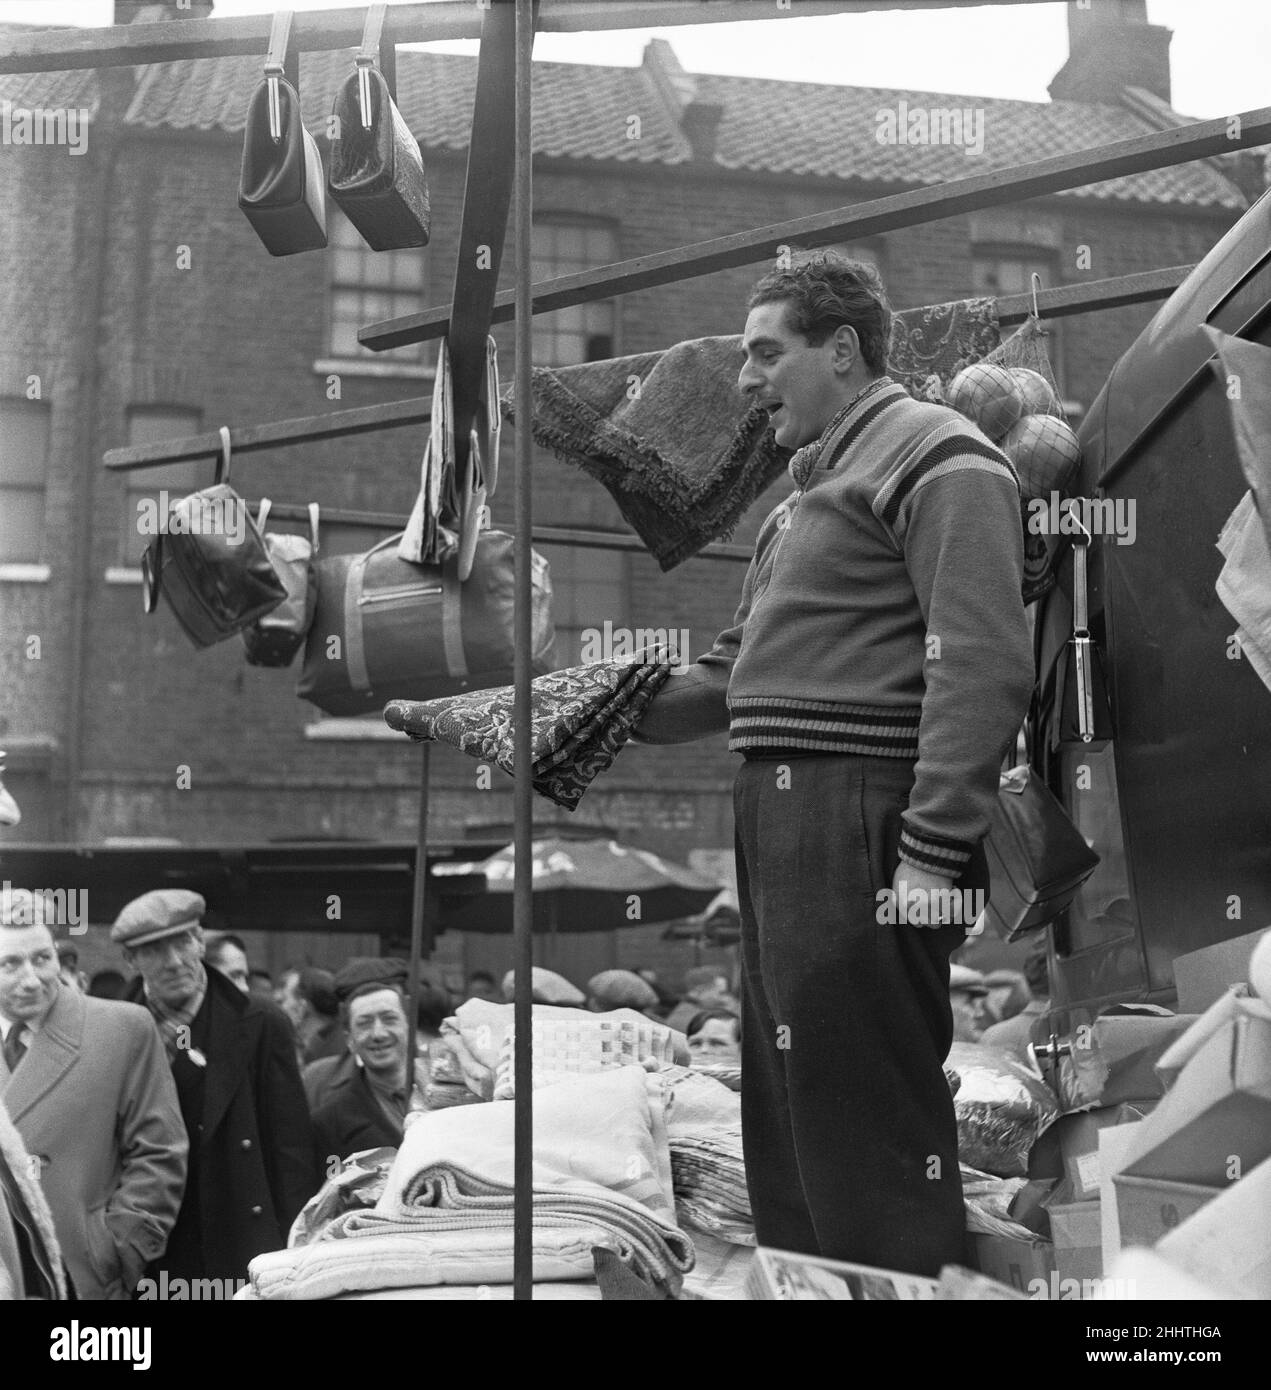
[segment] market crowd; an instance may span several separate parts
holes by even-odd
[[[407,965],[396,958],[353,958],[335,973],[308,965],[287,969],[276,982],[252,964],[239,937],[204,932],[205,901],[196,893],[171,888],[147,893],[126,906],[111,930],[133,975],[107,970],[86,979],[73,944],[35,910],[32,895],[11,891],[0,927],[0,1297],[129,1298],[144,1280],[222,1280],[234,1288],[255,1255],[284,1247],[294,1218],[345,1157],[363,1150],[400,1144],[409,1112],[428,1110],[429,1051],[446,1019],[465,998],[511,1000],[513,980],[475,971],[457,995],[431,974],[415,995],[416,1065],[408,1086]],[[553,972],[534,969],[534,1001],[598,1011],[632,1007],[687,1033],[689,1050],[704,1066],[738,1066],[739,1010],[724,972],[703,966],[688,972],[682,997],[666,993],[652,971],[606,970],[580,989]]]

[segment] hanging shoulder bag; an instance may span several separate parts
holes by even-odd
[[[298,90],[298,56],[290,46],[292,11],[279,11],[274,17],[264,79],[250,99],[246,120],[238,203],[271,256],[282,256],[325,247],[325,184],[320,154],[316,142],[303,125]]]
[[[281,604],[242,631],[248,664],[274,668],[288,667],[304,644],[313,615],[316,598],[316,577],[313,560],[318,550],[319,507],[317,503],[309,504],[309,537],[264,532],[271,506],[270,499],[262,499],[256,519],[257,530],[263,535],[271,563],[286,589],[287,596]]]
[[[1030,765],[1020,765],[1001,775],[998,800],[985,842],[985,850],[991,877],[991,894],[986,913],[1000,936],[1008,942],[1050,923],[1064,911],[1100,862],[1100,857],[1089,845],[1065,809]]]
[[[145,612],[154,612],[160,591],[195,646],[202,649],[233,636],[284,601],[288,591],[274,570],[264,541],[243,499],[229,486],[230,430],[221,428],[222,449],[214,484],[175,503],[166,517],[160,519],[160,532],[150,543],[141,560]]]
[[[361,48],[355,59],[356,71],[338,89],[333,108],[336,133],[332,143],[328,190],[335,201],[373,251],[382,251],[427,246],[430,234],[430,196],[420,148],[395,103],[395,46],[383,32],[387,5],[375,3],[367,12]]]
[[[421,565],[398,558],[398,535],[387,538],[365,554],[334,556],[319,561],[317,606],[308,636],[297,694],[332,715],[355,715],[380,710],[391,699],[419,700],[508,684],[513,680],[515,578],[511,535],[487,530],[478,537],[472,571],[466,583],[459,582],[456,554],[437,565]],[[534,553],[532,589],[532,661],[535,675],[551,671],[554,642],[548,561]]]

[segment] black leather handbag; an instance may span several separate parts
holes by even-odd
[[[382,38],[387,5],[375,4],[368,9],[361,48],[356,57],[356,71],[339,87],[333,108],[336,133],[332,143],[328,192],[373,251],[382,251],[427,246],[430,234],[430,202],[428,185],[420,149],[395,103],[395,63],[393,43]]]
[[[160,591],[195,647],[204,648],[231,637],[276,607],[287,597],[287,590],[274,569],[264,541],[244,501],[227,482],[230,455],[229,430],[222,427],[222,450],[214,484],[175,503],[142,557],[144,611],[154,612]]]
[[[271,256],[282,256],[326,247],[324,174],[317,143],[303,126],[298,88],[298,56],[290,48],[292,11],[279,11],[274,17],[264,79],[250,98],[246,121],[238,203]]]
[[[262,533],[270,560],[287,593],[285,601],[242,631],[247,664],[264,667],[285,668],[291,664],[296,654],[304,645],[315,607],[317,583],[314,561],[318,548],[319,507],[317,503],[309,504],[309,537],[266,533],[265,528],[271,508],[270,499],[261,499],[255,526]]]
[[[1023,764],[1001,775],[997,805],[984,845],[991,876],[991,894],[987,909],[988,917],[1000,936],[1008,942],[1050,923],[1064,911],[1100,862],[1100,856],[1091,848],[1060,802],[1031,767]]]

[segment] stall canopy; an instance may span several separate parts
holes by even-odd
[[[413,843],[309,841],[291,843],[203,846],[173,845],[86,846],[59,844],[6,845],[0,851],[0,878],[16,887],[38,888],[55,884],[61,889],[86,892],[86,921],[96,925],[112,923],[123,905],[154,887],[182,887],[201,893],[209,904],[209,926],[274,933],[347,932],[406,938],[410,934],[416,847]],[[427,916],[437,922],[436,866],[458,855],[471,856],[475,843],[435,842],[429,846]],[[449,904],[487,891],[483,875],[451,873],[443,881]]]
[[[614,839],[577,840],[548,836],[534,841],[532,848],[533,922],[535,932],[607,931],[665,921],[703,910],[719,893],[722,885],[710,878],[645,850],[622,845]],[[510,844],[489,857],[476,862],[455,860],[432,865],[431,880],[442,901],[440,924],[445,928],[490,932],[511,931],[515,854]],[[448,885],[471,882],[473,875],[489,891],[481,895],[450,893]]]

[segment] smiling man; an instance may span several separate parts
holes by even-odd
[[[961,415],[943,406],[917,402],[885,374],[891,310],[873,268],[822,252],[765,275],[751,295],[738,385],[744,399],[768,409],[777,442],[792,449],[793,492],[763,522],[733,624],[694,666],[667,679],[638,730],[637,742],[674,743],[728,729],[730,749],[742,753],[734,804],[744,977],[742,1110],[748,1181],[759,1244],[927,1275],[963,1258],[963,1218],[954,1113],[942,1065],[951,1041],[948,959],[967,927],[883,920],[879,894],[932,894],[923,923],[938,922],[936,891],[988,889],[982,842],[995,803],[1000,764],[1022,721],[1034,678],[1022,589],[1023,543],[1017,480],[1007,459]]]
[[[32,918],[11,911],[0,919],[0,1099],[33,1160],[33,1173],[51,1210],[57,1237],[76,1296],[84,1300],[127,1300],[148,1263],[163,1251],[179,1209],[186,1176],[188,1147],[173,1082],[151,1019],[135,1005],[86,997],[60,980],[58,954],[48,925],[23,925]]]
[[[112,940],[123,947],[125,958],[139,973],[130,995],[147,1006],[167,1054],[191,1145],[189,1177],[185,1198],[164,1259],[149,1266],[151,1277],[236,1279],[244,1276],[254,1255],[283,1247],[292,1221],[319,1185],[309,1120],[288,1022],[273,1004],[249,997],[219,971],[204,967],[203,897],[186,889],[153,890],[124,906],[112,929]]]
[[[405,997],[398,985],[372,981],[355,987],[341,1006],[348,1033],[348,1045],[355,1064],[331,1085],[327,1100],[312,1116],[320,1156],[329,1170],[332,1161],[365,1149],[401,1145],[407,1113],[428,1108],[423,1098],[424,1063],[417,1062],[416,1084],[408,1089],[406,1082],[408,1023]]]

